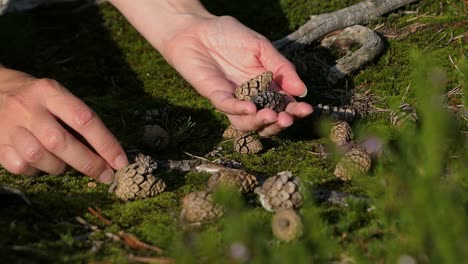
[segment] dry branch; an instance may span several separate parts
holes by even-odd
[[[420,0],[367,0],[346,8],[330,13],[311,16],[310,20],[296,31],[281,39],[274,42],[274,46],[285,54],[287,54],[300,46],[307,45],[315,41],[333,31],[359,24],[366,24],[376,19],[380,16],[408,4],[419,1]]]

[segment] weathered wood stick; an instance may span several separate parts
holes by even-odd
[[[287,36],[274,42],[275,47],[286,55],[297,48],[311,43],[331,32],[354,25],[361,24],[366,24],[376,19],[380,16],[408,4],[419,1],[420,0],[366,0],[355,5],[330,13],[311,16],[310,20],[295,31]]]

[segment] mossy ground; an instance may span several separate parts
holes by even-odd
[[[303,236],[298,242],[282,243],[274,239],[270,230],[271,215],[257,206],[247,205],[236,199],[221,197],[232,209],[223,219],[203,226],[199,232],[181,231],[177,218],[180,211],[180,200],[186,193],[204,189],[208,175],[193,173],[166,173],[162,175],[168,185],[168,191],[154,198],[128,203],[121,202],[101,184],[92,189],[86,185],[93,180],[74,171],[58,176],[43,175],[33,178],[12,175],[4,170],[0,171],[0,183],[20,188],[33,203],[32,207],[3,203],[0,212],[0,249],[4,263],[59,262],[126,262],[129,255],[152,256],[153,252],[130,249],[121,242],[114,242],[105,237],[105,232],[117,233],[122,230],[135,235],[145,242],[168,249],[168,255],[184,262],[204,263],[237,262],[225,256],[234,242],[246,245],[255,263],[308,263],[312,260],[323,261],[354,259],[363,262],[395,263],[399,256],[408,255],[421,262],[462,262],[461,257],[466,257],[467,239],[466,226],[468,203],[464,139],[454,136],[446,156],[461,157],[462,162],[448,162],[453,178],[448,179],[444,191],[434,187],[430,181],[393,180],[383,176],[417,171],[414,167],[386,170],[385,164],[376,166],[371,177],[362,177],[345,184],[336,180],[333,175],[334,163],[311,153],[323,139],[320,131],[310,119],[300,121],[279,136],[267,140],[268,150],[257,155],[241,155],[233,152],[230,142],[224,142],[220,136],[228,123],[227,119],[194,91],[109,3],[75,12],[76,5],[60,5],[23,14],[8,14],[0,17],[0,57],[4,65],[42,77],[54,78],[81,98],[96,111],[125,147],[138,146],[142,123],[134,113],[156,108],[169,107],[169,117],[176,120],[164,124],[174,134],[192,121],[196,125],[180,135],[175,145],[163,152],[153,152],[143,147],[143,151],[161,158],[182,159],[187,157],[186,152],[202,156],[218,146],[223,146],[222,155],[241,161],[250,172],[267,177],[283,170],[290,170],[314,188],[340,190],[377,199],[372,202],[376,209],[369,212],[367,202],[351,201],[349,207],[307,202],[303,213],[305,227]],[[397,107],[401,101],[422,105],[414,87],[418,77],[411,72],[420,65],[411,62],[411,50],[418,49],[432,59],[431,63],[445,72],[444,92],[462,84],[463,74],[462,66],[468,55],[467,37],[448,40],[468,32],[467,1],[439,1],[431,0],[408,6],[376,21],[370,28],[382,25],[378,32],[385,37],[386,50],[380,58],[349,78],[343,88],[361,92],[368,89],[379,99],[377,106],[388,109]],[[273,40],[284,36],[306,21],[310,14],[318,14],[346,7],[359,1],[307,1],[303,0],[257,1],[231,1],[205,0],[206,7],[214,13],[231,15]],[[293,59],[310,92],[304,100],[313,104],[325,101],[336,103],[336,96],[329,96],[336,88],[325,82],[323,69],[317,61],[330,62],[334,55],[314,47],[308,47],[304,56]],[[376,134],[389,142],[394,142],[399,134],[390,126],[386,112],[357,121],[353,126],[357,139]],[[88,231],[74,220],[77,215],[103,229],[85,240],[76,239]],[[87,211],[87,207],[99,207],[104,216],[112,220],[112,225],[106,226]],[[406,142],[409,150],[400,155],[411,160],[411,150],[420,152],[415,140]],[[425,23],[424,27],[404,35],[415,23]],[[384,190],[391,183],[401,186],[398,192]],[[431,140],[431,136],[423,133],[420,138]],[[404,14],[410,10],[419,10],[418,14]],[[458,236],[457,243],[451,241],[453,233]],[[395,142],[395,149],[407,148]],[[405,201],[412,201],[414,206],[405,206]],[[92,249],[103,240],[98,250]],[[411,187],[419,196],[407,190]]]

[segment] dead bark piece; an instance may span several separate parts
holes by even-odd
[[[294,32],[283,38],[274,42],[274,46],[285,55],[304,45],[307,45],[317,40],[331,32],[351,26],[359,24],[366,24],[376,19],[380,16],[408,4],[420,1],[418,0],[367,0],[346,8],[330,13],[311,16],[311,19]]]
[[[359,69],[372,60],[384,50],[384,44],[380,37],[372,30],[366,27],[357,25],[343,29],[339,34],[324,38],[321,42],[322,46],[329,48],[336,46],[341,49],[348,49],[347,54],[337,60],[335,65],[331,68],[327,78],[330,83],[335,83],[342,79],[351,73]],[[351,51],[351,47],[356,44],[357,44],[361,47],[355,51]],[[339,44],[345,45],[340,47]]]
[[[120,231],[118,235],[122,238],[125,244],[134,249],[146,249],[151,250],[159,254],[163,254],[165,251],[159,247],[147,244],[138,239],[137,237],[131,234]]]

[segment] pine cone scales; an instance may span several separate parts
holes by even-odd
[[[248,134],[244,134],[234,139],[234,149],[238,152],[242,154],[247,154],[251,153],[254,154],[259,152],[262,151],[263,147],[261,141],[253,137],[249,132]]]
[[[258,182],[255,176],[248,173],[242,170],[236,169],[223,169],[214,174],[209,178],[208,183],[208,190],[213,190],[220,185],[224,185],[237,188],[239,192],[248,193],[253,191],[258,184]]]
[[[261,91],[251,97],[251,101],[256,105],[258,109],[268,108],[273,110],[276,112],[280,112],[285,110],[286,106],[283,95],[277,92],[273,91]]]
[[[250,101],[252,96],[257,94],[260,91],[264,91],[268,90],[270,85],[273,80],[273,73],[269,71],[261,74],[243,83],[238,87],[237,87],[235,91],[235,95],[238,99],[248,101]]]
[[[226,128],[226,129],[223,133],[222,137],[228,139],[235,138],[240,136],[244,134],[245,133],[236,129],[231,125]]]
[[[294,209],[299,208],[302,204],[303,199],[299,189],[299,179],[293,176],[291,172],[287,171],[279,172],[278,174],[267,179],[262,186],[255,189],[255,193],[259,194],[259,199],[262,205],[266,210],[271,211],[277,211],[285,209]]]
[[[362,148],[358,146],[353,146],[349,151],[345,153],[345,154],[336,166],[334,171],[334,175],[344,181],[348,181],[354,176],[362,175],[366,173],[370,170],[371,164],[371,159],[368,153]]]
[[[152,173],[157,167],[157,163],[149,156],[140,154],[135,158],[136,162],[131,164],[116,172],[113,182],[109,189],[110,192],[115,192],[118,197],[123,200],[126,201],[150,197],[157,195],[165,190],[166,186],[163,180],[153,175]]]
[[[339,121],[332,124],[330,132],[330,140],[338,146],[343,146],[349,143],[353,138],[353,134],[350,126],[347,122],[343,121]]]
[[[212,194],[209,192],[199,191],[201,192],[193,192],[185,196],[182,201],[183,209],[181,213],[181,218],[188,221],[193,222],[207,221],[212,220],[223,215],[223,208],[219,204],[215,204],[212,199]]]

